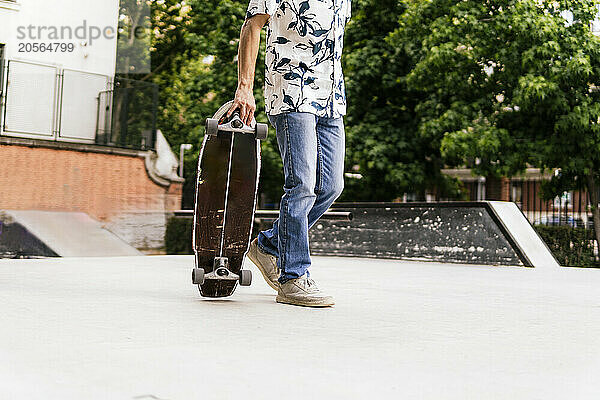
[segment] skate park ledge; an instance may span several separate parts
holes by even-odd
[[[309,231],[312,255],[362,257],[466,264],[547,268],[559,267],[558,263],[544,242],[515,203],[495,201],[479,201],[475,202],[349,203],[336,203]],[[255,217],[254,237],[259,230],[268,229],[278,215],[276,210],[257,210]],[[181,210],[174,213],[174,217],[184,219],[189,226],[185,236],[191,236],[192,210]]]

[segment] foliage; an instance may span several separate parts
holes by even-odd
[[[545,189],[546,197],[552,197],[575,186],[586,187],[594,205],[598,203],[597,192],[600,174],[600,41],[590,31],[590,23],[598,12],[596,0],[549,1],[533,0],[471,1],[417,0],[412,2],[402,17],[400,27],[393,36],[417,64],[407,76],[407,86],[425,98],[416,107],[419,134],[441,141],[441,155],[449,166],[469,166],[483,176],[511,176],[523,171],[529,165],[562,171]],[[597,220],[600,215],[595,205],[592,210]]]
[[[441,169],[447,166],[468,166],[484,176],[509,176],[519,173],[528,165],[563,170],[545,189],[548,197],[574,187],[589,187],[589,177],[600,177],[599,92],[595,90],[600,70],[599,41],[589,31],[588,22],[596,13],[594,0],[549,1],[535,0],[464,1],[450,0],[353,0],[353,18],[347,28],[344,61],[349,105],[347,119],[347,171],[360,172],[362,179],[347,179],[342,200],[391,200],[406,192],[413,192],[423,199],[425,191],[436,189],[440,197],[457,198],[460,185],[441,174]],[[155,68],[148,78],[161,86],[159,125],[177,152],[180,143],[192,143],[195,151],[186,153],[186,203],[192,201],[198,152],[203,133],[203,121],[223,102],[232,98],[237,83],[236,54],[239,33],[248,0],[165,0],[151,2],[154,33],[152,58]],[[272,133],[263,147],[261,189],[266,201],[276,202],[281,194],[282,172],[275,137]],[[259,110],[264,110],[262,91],[264,46],[258,59],[255,92]],[[565,20],[566,10],[574,10],[572,24]],[[256,118],[264,123],[267,117],[261,112]]]
[[[394,0],[362,0],[353,2],[353,16],[347,28],[344,56],[348,96],[347,137],[347,170],[358,169],[363,178],[359,180],[347,179],[343,200],[390,201],[406,192],[417,193],[422,200],[426,190],[436,188],[452,198],[457,187],[440,173],[442,162],[439,150],[439,141],[432,141],[430,137],[415,134],[418,128],[415,107],[421,99],[420,94],[408,87],[406,78],[414,63],[400,43],[390,36],[399,26],[398,18],[406,8],[406,3]]]
[[[180,217],[172,217],[168,219],[165,234],[165,240],[166,254],[193,254],[192,243],[192,236],[193,222],[190,218]]]
[[[150,80],[158,73],[172,69],[173,65],[185,62],[185,56],[189,55],[184,39],[187,34],[188,27],[191,23],[191,9],[185,0],[120,0],[119,35],[117,54],[118,71],[121,77],[143,80]],[[151,73],[136,71],[136,63],[131,64],[127,61],[136,60],[143,60],[150,49]],[[135,29],[147,28],[150,41],[146,40],[146,36],[135,37]],[[146,66],[141,61],[141,66]]]
[[[418,105],[419,129],[422,133],[442,138],[442,153],[447,163],[459,166],[468,163],[483,175],[510,176],[523,170],[528,163],[550,168],[571,166],[582,169],[591,165],[598,156],[598,144],[580,140],[582,132],[592,136],[597,132],[596,121],[600,111],[595,101],[598,95],[590,92],[590,84],[597,82],[600,71],[598,40],[591,33],[588,25],[595,12],[594,1],[574,1],[548,2],[532,0],[472,1],[419,0],[412,3],[402,19],[402,28],[394,35],[404,46],[408,54],[418,61],[407,78],[410,86],[427,97]],[[569,25],[564,16],[567,9],[575,9],[575,22]],[[585,156],[574,160],[571,156]]]
[[[594,254],[594,231],[582,228],[575,228],[568,226],[550,226],[536,225],[535,229],[545,242],[561,266],[594,267],[600,267],[600,264]]]
[[[218,0],[189,0],[185,1],[166,0],[152,2],[152,11],[154,31],[152,53],[152,73],[142,78],[151,80],[160,86],[158,125],[177,154],[181,143],[191,143],[194,149],[185,154],[184,206],[189,209],[193,204],[197,163],[204,132],[204,121],[214,113],[221,104],[233,98],[237,84],[237,49],[240,28],[244,20],[247,1]],[[282,169],[273,129],[271,129],[268,140],[262,144],[262,166],[259,192],[265,200],[279,199],[282,191]],[[259,53],[255,84],[255,94],[258,110],[263,110],[255,116],[259,122],[267,122],[262,93],[264,78],[264,37],[263,50]]]

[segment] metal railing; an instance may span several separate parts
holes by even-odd
[[[143,149],[154,148],[156,140],[156,124],[158,101],[158,86],[149,82],[138,81],[116,77],[111,89],[99,92],[97,97],[96,136],[98,143],[121,147],[131,147]]]
[[[584,191],[568,191],[550,200],[543,199],[541,192],[542,181],[534,180],[511,180],[510,187],[510,200],[516,203],[533,225],[566,225],[574,227],[593,229],[594,223],[592,215],[588,193]]]
[[[5,68],[1,68],[0,81],[2,85],[0,104],[2,121],[0,135],[69,142],[86,143],[145,150],[154,148],[156,139],[156,115],[158,96],[157,86],[151,83],[136,81],[87,72],[62,68],[52,65],[13,60],[8,60]]]

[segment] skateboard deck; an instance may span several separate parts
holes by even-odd
[[[198,285],[201,295],[205,297],[222,297],[232,295],[238,284],[245,286],[251,283],[251,271],[242,269],[244,257],[248,250],[256,202],[260,163],[260,139],[266,138],[267,126],[253,121],[251,126],[244,125],[236,112],[229,120],[225,120],[225,115],[233,103],[229,102],[222,106],[206,124],[206,130],[199,158],[194,216],[193,245],[195,256],[195,265],[192,276],[193,283]]]

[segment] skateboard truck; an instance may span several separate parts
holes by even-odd
[[[206,134],[210,136],[216,136],[220,130],[228,132],[250,134],[255,135],[256,139],[261,140],[266,140],[268,133],[268,127],[266,124],[258,123],[253,119],[251,125],[246,125],[241,119],[237,110],[228,121],[225,121],[213,118],[208,118],[206,121]]]
[[[213,269],[210,273],[206,274],[203,268],[194,268],[192,272],[192,280],[194,284],[201,285],[210,280],[217,281],[239,281],[241,286],[250,286],[252,279],[252,275],[250,270],[241,270],[239,275],[234,273],[229,270],[229,260],[225,257],[215,257],[213,264]]]
[[[220,280],[239,280],[239,275],[232,272],[228,269],[229,265],[229,260],[225,257],[215,257],[213,265],[213,271],[205,276],[206,281],[207,280],[215,279]]]

